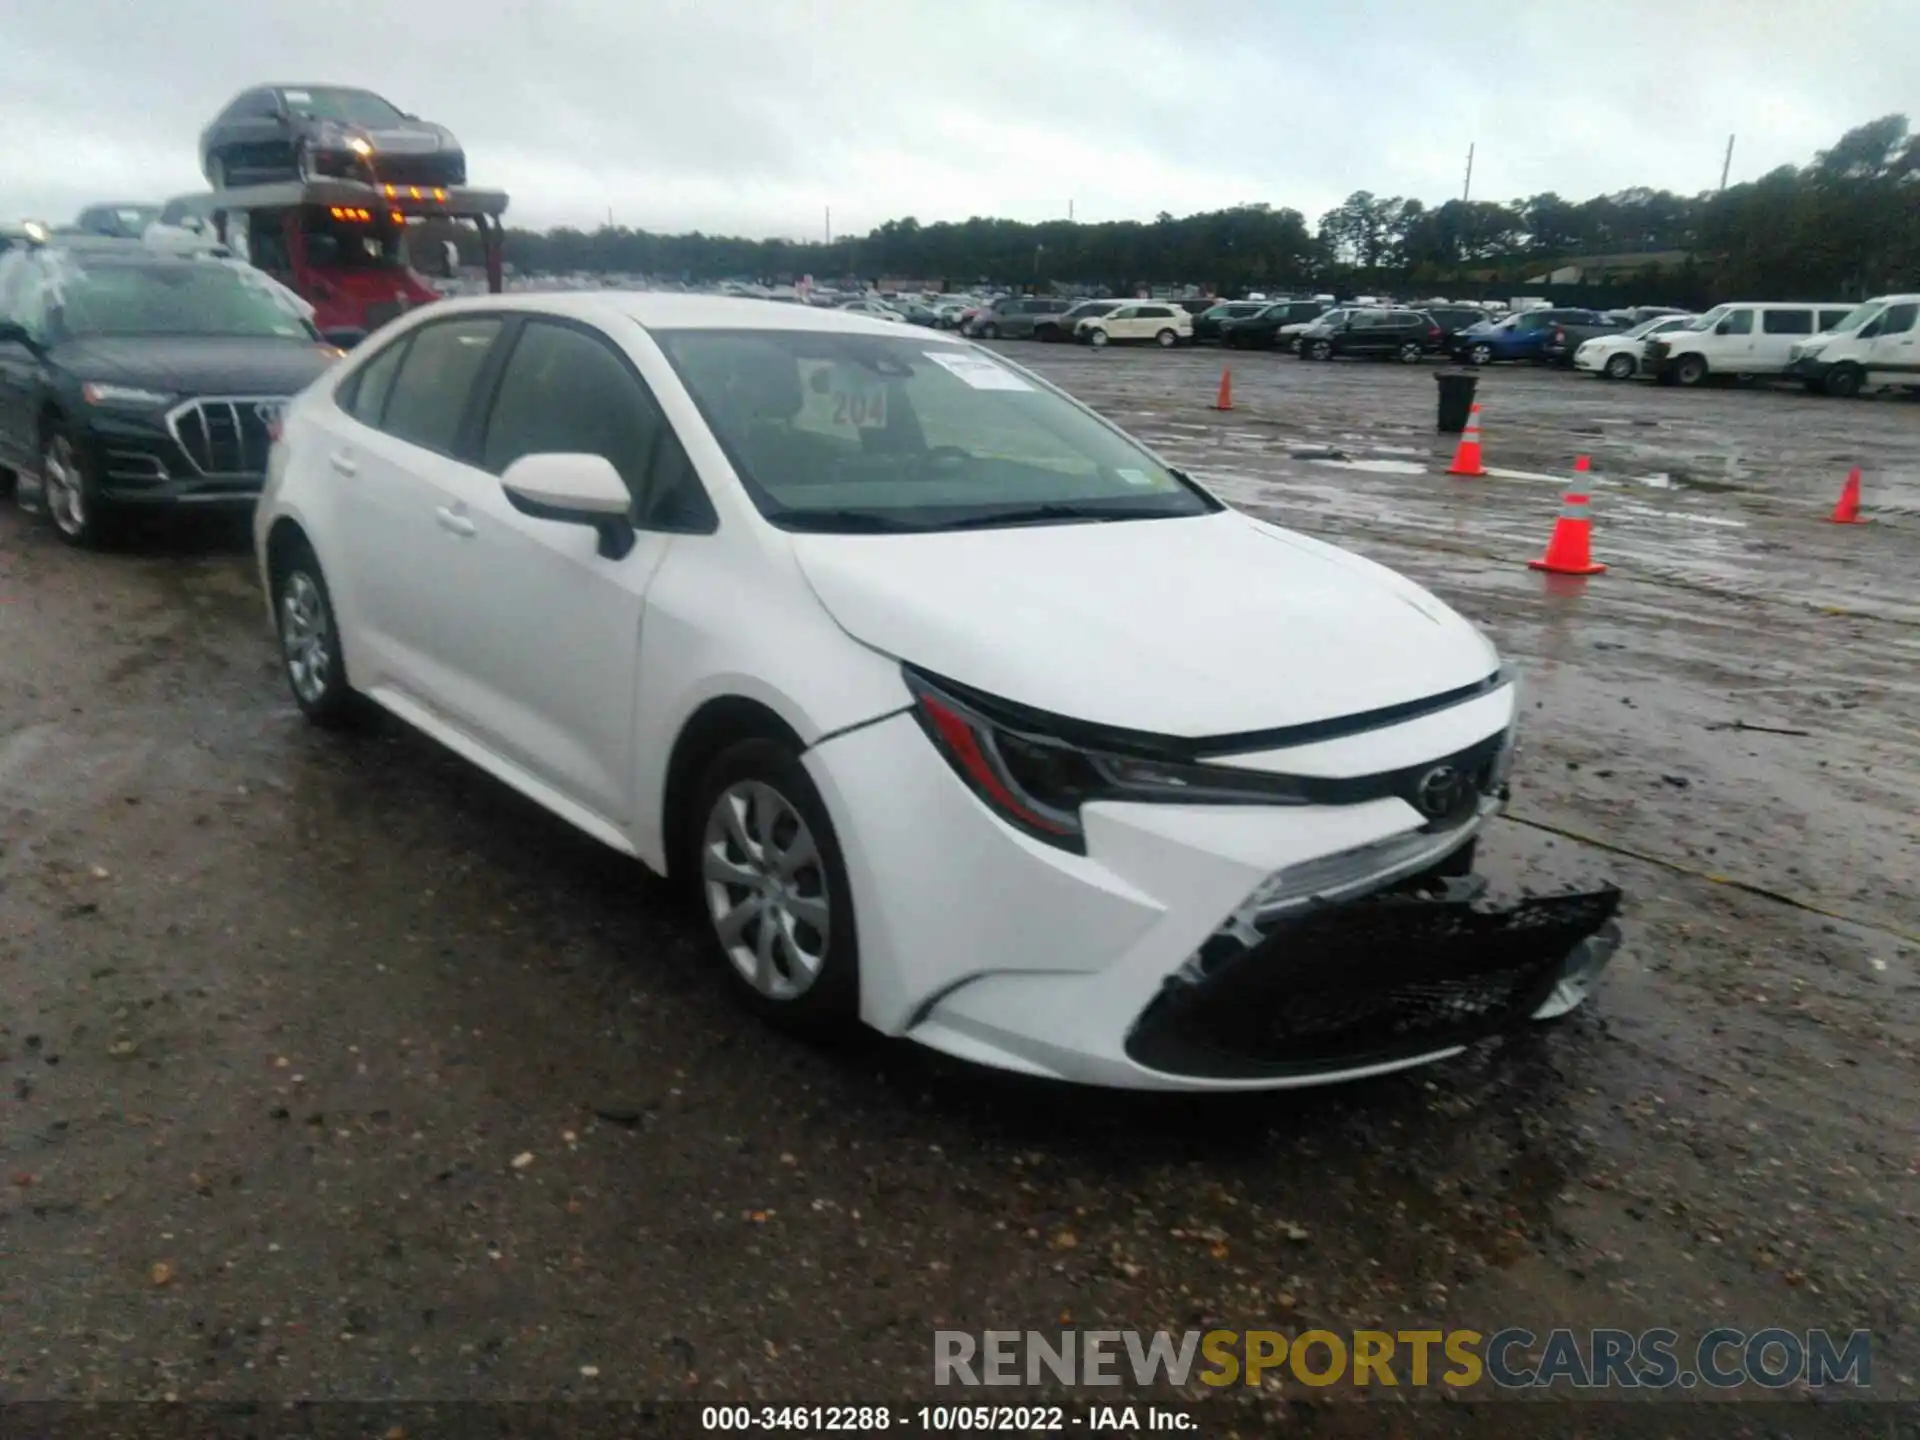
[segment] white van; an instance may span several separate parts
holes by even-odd
[[[1649,341],[1642,368],[1664,384],[1698,385],[1711,375],[1740,377],[1775,376],[1785,373],[1793,345],[1829,328],[1847,316],[1852,307],[1842,303],[1782,302],[1736,302],[1713,307],[1685,328],[1668,332]]]
[[[1902,294],[1870,298],[1815,336],[1793,346],[1786,373],[1801,380],[1809,391],[1847,398],[1857,395],[1864,387],[1905,386],[1920,392],[1920,294]]]

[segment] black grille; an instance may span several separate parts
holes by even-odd
[[[284,406],[285,400],[273,397],[202,398],[174,410],[169,421],[175,439],[195,470],[202,475],[264,475],[270,443],[267,418]]]
[[[1140,1063],[1169,1073],[1245,1077],[1310,1073],[1388,1063],[1464,1044],[1521,1024],[1551,995],[1570,953],[1609,924],[1622,899],[1618,888],[1526,900],[1506,909],[1483,904],[1477,878],[1439,878],[1420,890],[1400,889],[1278,923],[1250,948],[1226,934],[1217,935],[1144,1011],[1127,1044],[1128,1053]]]
[[[417,154],[383,152],[376,158],[377,183],[429,187],[459,186],[465,184],[465,161],[460,155],[441,152],[425,152]]]

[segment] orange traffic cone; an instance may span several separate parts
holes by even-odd
[[[1860,494],[1862,473],[1860,467],[1854,467],[1848,475],[1837,503],[1830,517],[1831,523],[1846,524],[1858,524],[1865,523],[1860,514]]]
[[[1228,411],[1232,409],[1231,384],[1230,367],[1223,366],[1222,374],[1219,385],[1216,399],[1211,408],[1220,411]]]
[[[1470,414],[1451,465],[1446,473],[1453,476],[1478,477],[1488,474],[1482,464],[1480,430],[1477,418],[1481,408],[1477,403],[1470,406]]]
[[[1552,532],[1544,555],[1539,559],[1528,562],[1529,568],[1550,573],[1568,575],[1590,575],[1604,572],[1607,567],[1592,560],[1590,552],[1590,533],[1589,496],[1579,492],[1568,492],[1563,498],[1563,509]]]

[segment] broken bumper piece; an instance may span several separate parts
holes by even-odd
[[[1237,919],[1214,935],[1165,985],[1136,1021],[1125,1048],[1136,1063],[1162,1073],[1225,1080],[1273,1079],[1392,1068],[1437,1058],[1483,1038],[1567,1013],[1581,1002],[1619,944],[1616,915],[1622,894],[1614,887],[1521,901],[1504,909],[1484,902],[1484,881],[1471,875],[1436,878],[1337,904],[1298,906],[1273,918]]]

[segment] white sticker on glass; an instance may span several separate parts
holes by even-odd
[[[1032,391],[1034,387],[1017,374],[983,357],[957,351],[928,351],[925,355],[975,390]]]

